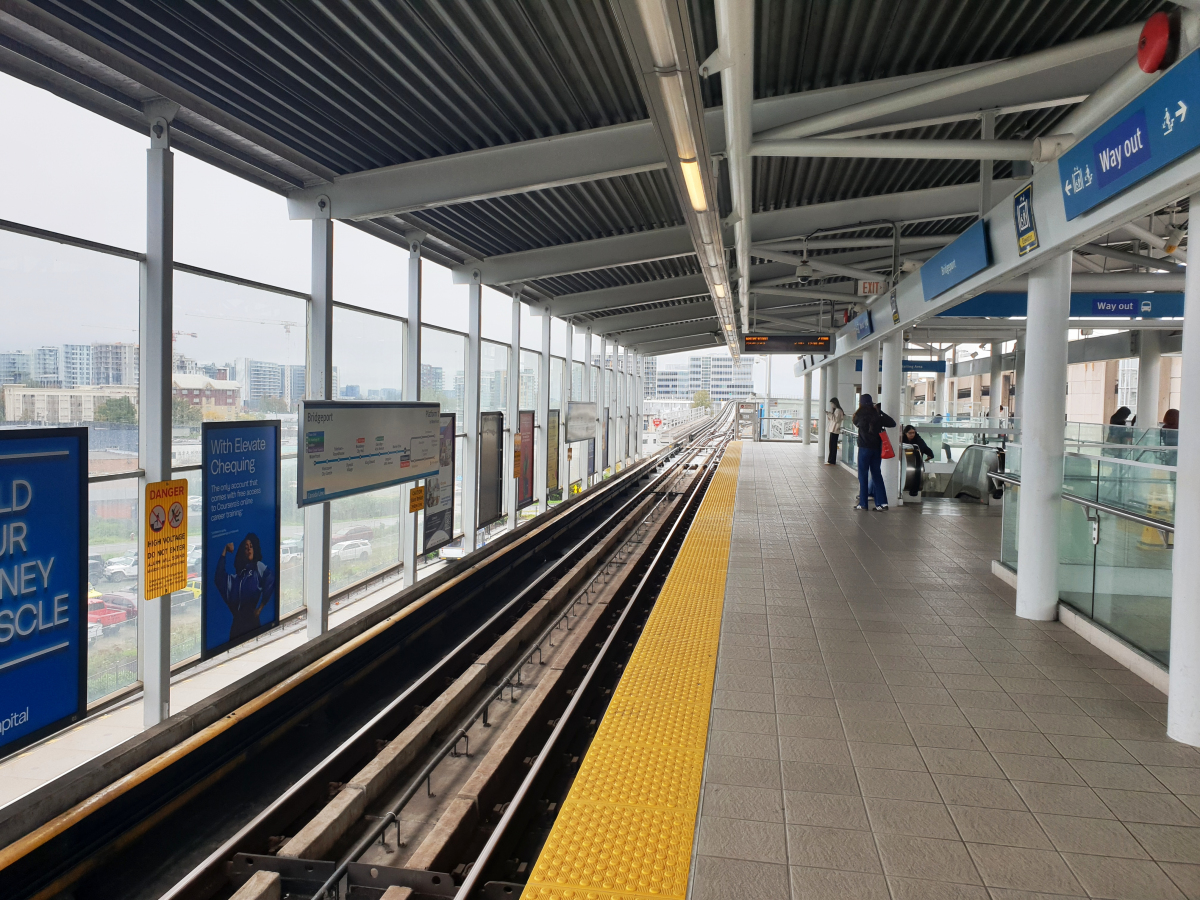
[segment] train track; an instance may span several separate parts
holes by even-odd
[[[390,885],[419,897],[513,896],[538,851],[640,631],[729,436],[732,420],[725,414],[658,457],[633,467],[490,556],[482,550],[459,563],[453,576],[420,594],[379,624],[305,669],[300,683],[222,719],[223,728],[183,752],[175,748],[113,785],[0,852],[0,895],[7,897],[144,898],[381,897]]]

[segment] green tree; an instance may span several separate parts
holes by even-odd
[[[196,406],[181,398],[172,398],[172,424],[177,426],[198,425],[202,420],[202,415],[200,407]]]
[[[136,407],[129,398],[125,397],[107,399],[100,407],[95,410],[94,417],[95,421],[125,424],[138,424],[138,413]]]
[[[702,408],[709,409],[713,406],[709,392],[705,390],[701,390],[696,392],[693,396],[691,404],[692,408]]]
[[[263,397],[258,401],[259,409],[263,412],[271,414],[280,414],[290,412],[287,401],[283,398],[279,397]]]

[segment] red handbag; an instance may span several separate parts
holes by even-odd
[[[895,453],[886,430],[881,430],[880,434],[881,444],[881,459],[890,459],[895,458]]]

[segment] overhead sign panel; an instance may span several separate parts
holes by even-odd
[[[902,364],[902,373],[946,373],[947,365],[945,360],[903,359]],[[856,372],[862,372],[862,358],[857,358],[856,363]],[[882,361],[880,361],[880,371],[882,371]]]
[[[1148,319],[1181,318],[1184,314],[1184,293],[1178,292],[1097,294],[1099,293],[1076,292],[1071,295],[1069,316],[1077,318],[1100,317],[1105,316]],[[1027,294],[1023,292],[987,292],[937,314],[937,317],[989,317],[993,318],[1022,317],[1027,316]]]
[[[874,328],[871,310],[867,310],[854,318],[851,323],[854,328],[857,340],[861,341],[867,338],[874,332]]]
[[[19,429],[0,431],[0,700],[0,756],[14,751],[76,720],[85,713],[87,600],[86,587],[87,525],[87,430],[83,428]]]
[[[1073,219],[1141,181],[1200,145],[1200,50],[1182,60],[1138,97],[1058,159],[1058,174],[1067,220]]]
[[[280,421],[274,420],[203,423],[202,428],[203,515],[202,536],[202,657],[208,658],[274,627],[279,621],[279,583],[281,544],[281,508]]]
[[[299,415],[302,428],[297,474],[297,504],[303,506],[429,477],[439,470],[439,434],[440,406],[433,403],[301,401]]]
[[[1033,206],[1033,186],[1031,182],[1014,195],[1014,224],[1016,232],[1018,255],[1023,257],[1039,247],[1039,243]]]
[[[828,335],[781,335],[745,334],[742,339],[742,351],[746,353],[768,354],[773,353],[829,353],[832,349],[832,338]]]
[[[920,270],[924,301],[929,302],[992,264],[992,255],[986,220],[979,220],[952,242],[921,266]]]

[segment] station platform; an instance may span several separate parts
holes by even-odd
[[[1047,900],[1052,897],[1099,897],[1138,900],[1200,897],[1200,752],[1166,738],[1166,696],[1057,622],[1035,623],[1014,616],[1014,591],[991,574],[1002,522],[993,508],[953,503],[895,506],[885,513],[853,511],[858,480],[840,467],[824,466],[817,445],[744,443],[731,445],[526,888],[524,897],[667,897],[820,900]]]

